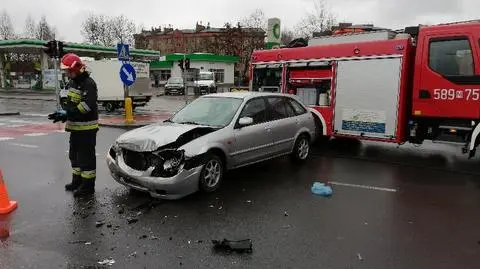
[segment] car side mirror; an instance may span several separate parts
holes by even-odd
[[[240,126],[244,126],[251,125],[253,122],[253,118],[249,117],[243,117],[239,119],[239,124]]]

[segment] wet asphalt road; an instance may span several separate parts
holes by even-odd
[[[405,146],[400,148],[345,141],[333,141],[317,148],[315,156],[300,169],[283,158],[229,173],[221,189],[215,194],[196,194],[178,201],[151,200],[148,196],[131,193],[111,179],[103,157],[112,141],[124,131],[104,128],[99,132],[97,151],[97,191],[94,201],[76,200],[62,188],[71,176],[66,152],[68,139],[66,134],[56,133],[40,137],[26,137],[0,142],[0,162],[11,198],[19,202],[19,208],[3,222],[10,224],[10,237],[0,244],[0,268],[95,268],[99,261],[110,258],[116,261],[110,268],[478,268],[480,251],[480,177],[479,158],[469,161],[457,153],[459,149],[446,146],[429,145],[419,148]],[[253,239],[253,254],[226,254],[212,252],[210,239]],[[333,181],[334,196],[327,198],[311,195],[310,186],[316,181]],[[128,224],[127,218],[136,218],[139,222]],[[104,226],[96,227],[96,221],[104,222]],[[25,145],[39,146],[34,148]]]

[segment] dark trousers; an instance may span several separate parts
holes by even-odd
[[[81,131],[71,132],[70,137],[70,141],[69,157],[73,171],[73,176],[80,176],[84,180],[96,180],[96,138],[97,130],[90,130],[88,131]]]

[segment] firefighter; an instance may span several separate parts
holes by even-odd
[[[86,66],[78,56],[70,52],[61,58],[61,69],[65,71],[69,79],[66,89],[68,93],[61,100],[62,110],[56,112],[49,115],[49,119],[53,119],[55,122],[59,121],[66,122],[65,127],[65,131],[70,132],[69,151],[69,157],[72,168],[72,181],[65,186],[66,191],[70,191],[74,193],[74,197],[78,197],[92,194],[95,192],[96,170],[96,156],[95,152],[96,142],[96,136],[99,128],[98,124],[97,87],[95,82],[86,70]]]

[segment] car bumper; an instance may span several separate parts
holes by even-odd
[[[203,165],[189,170],[182,169],[176,176],[169,178],[152,177],[143,175],[145,172],[132,169],[126,165],[121,155],[115,159],[107,153],[107,164],[114,180],[123,185],[136,190],[149,193],[152,197],[170,200],[174,200],[182,198],[198,191],[199,187],[199,179]]]

